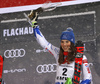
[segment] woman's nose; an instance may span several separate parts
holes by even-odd
[[[67,45],[65,42],[64,45]]]

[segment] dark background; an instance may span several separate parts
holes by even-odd
[[[24,12],[27,14],[31,11],[23,11],[21,12],[12,13],[2,14],[0,16],[0,22],[1,20],[0,27],[0,54],[3,55],[6,50],[17,49],[23,49],[25,50],[25,54],[23,57],[19,57],[7,58],[4,56],[5,58],[4,62],[3,79],[6,83],[7,84],[33,84],[40,84],[38,83],[45,84],[54,84],[55,80],[55,72],[39,73],[36,70],[37,66],[39,65],[50,64],[54,64],[55,62],[55,60],[53,56],[49,53],[44,51],[41,46],[37,43],[33,34],[27,34],[11,36],[3,36],[3,30],[5,29],[9,29],[9,32],[13,27],[14,29],[19,28],[23,28],[27,27],[27,28],[31,27],[29,23],[26,21],[25,20],[21,21],[15,21],[17,18],[17,20],[21,19],[25,19]],[[58,47],[60,46],[60,41],[59,39],[62,31],[66,30],[67,27],[71,27],[73,28],[76,40],[81,40],[84,42],[85,46],[85,52],[84,52],[88,59],[88,62],[94,66],[90,65],[93,78],[93,84],[99,84],[100,74],[99,70],[100,70],[99,64],[100,64],[100,40],[100,27],[99,29],[100,23],[99,25],[100,19],[100,2],[96,2],[98,3],[92,3],[76,5],[59,7],[52,11],[42,13],[39,17],[38,24],[40,27],[40,29],[43,34],[48,41],[54,45]],[[43,19],[44,17],[49,16],[53,16],[55,15],[56,16],[55,18],[51,18]],[[57,17],[57,14],[58,15],[67,15],[64,17]],[[8,20],[13,20],[13,22],[7,21],[9,22],[3,22]],[[39,48],[40,52],[38,53],[36,52]]]

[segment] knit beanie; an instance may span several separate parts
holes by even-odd
[[[75,44],[75,37],[73,31],[73,29],[71,28],[67,28],[67,30],[62,32],[61,37],[60,35],[60,40],[68,40]]]

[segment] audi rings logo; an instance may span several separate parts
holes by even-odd
[[[23,57],[25,54],[25,50],[21,48],[22,49],[16,49],[6,50],[4,53],[5,58],[10,58],[19,57]]]
[[[54,72],[56,72],[56,68],[57,64],[46,64],[42,65],[38,65],[36,69],[37,72],[40,73],[41,73]]]

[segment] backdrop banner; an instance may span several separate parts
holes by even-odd
[[[40,46],[37,42],[34,36],[33,29],[27,21],[23,13],[29,14],[27,13],[31,12],[28,10],[24,10],[26,11],[20,11],[0,14],[0,55],[4,56],[4,60],[3,75],[3,79],[5,82],[5,84],[55,84],[56,68],[56,62],[54,57],[47,51]],[[40,29],[43,34],[48,41],[49,42],[54,45],[58,47],[60,47],[60,36],[62,32],[62,31],[66,30],[67,27],[72,27],[74,31],[75,37],[75,41],[79,40],[83,40],[85,49],[84,54],[87,56],[88,60],[91,70],[93,78],[92,84],[99,84],[100,74],[100,67],[97,66],[100,64],[100,27],[99,21],[100,22],[99,16],[100,14],[100,2],[92,2],[94,3],[89,3],[81,4],[66,6],[61,6],[52,11],[47,11],[42,13],[39,17],[38,24],[40,27]],[[74,1],[78,1],[80,0],[76,0]]]

